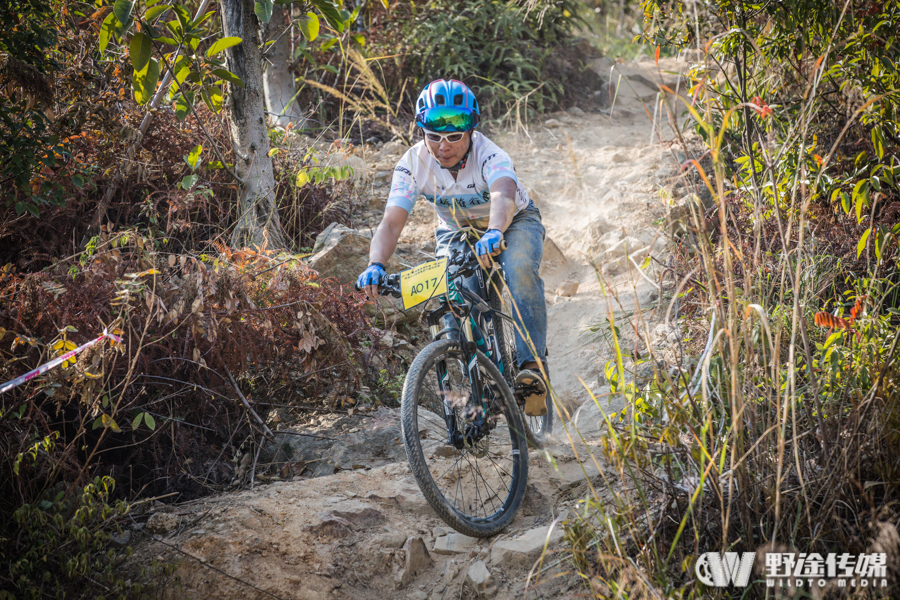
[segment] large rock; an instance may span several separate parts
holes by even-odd
[[[543,275],[545,270],[549,268],[558,268],[567,266],[569,261],[563,252],[555,242],[549,236],[544,239],[542,261],[539,270],[539,274]]]
[[[169,513],[157,512],[150,517],[146,525],[145,530],[147,533],[155,535],[163,535],[168,533],[178,527],[179,523],[179,519],[178,515]]]
[[[349,522],[342,518],[329,513],[323,513],[318,516],[318,522],[307,527],[308,531],[318,538],[329,539],[339,539],[347,537],[351,534],[351,527]]]
[[[366,416],[364,430],[351,433],[339,439],[324,437],[315,432],[302,427],[285,428],[277,431],[274,445],[270,443],[264,447],[263,462],[272,462],[277,469],[287,462],[298,465],[306,465],[303,475],[311,478],[331,475],[338,471],[355,469],[360,466],[374,468],[394,463],[406,463],[406,456],[401,436],[399,410],[382,407]]]
[[[517,538],[504,540],[495,543],[491,550],[491,563],[495,565],[512,565],[529,569],[540,556],[546,543],[549,548],[559,543],[564,538],[564,533],[561,527],[553,527],[552,531],[549,526],[532,529],[526,532]]]
[[[312,250],[312,254],[316,254],[327,248],[331,248],[337,244],[340,239],[346,235],[353,234],[367,236],[358,231],[336,222],[332,222],[317,236]]]
[[[382,145],[378,152],[373,158],[372,162],[377,165],[381,165],[387,162],[391,165],[389,170],[392,171],[397,162],[407,151],[410,148],[402,142],[394,140],[386,143]]]
[[[317,238],[317,247],[321,248],[309,261],[309,267],[318,272],[321,278],[333,278],[343,285],[354,284],[357,278],[368,266],[370,240],[356,230],[352,230],[333,224],[330,231],[321,241],[321,246]],[[398,271],[402,268],[396,257],[392,257],[386,266],[389,273]]]

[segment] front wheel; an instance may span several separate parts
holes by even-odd
[[[472,537],[488,537],[497,534],[512,521],[524,498],[528,464],[527,447],[521,415],[509,387],[494,364],[482,352],[475,352],[481,381],[479,398],[474,398],[461,348],[457,340],[440,340],[427,345],[413,361],[406,378],[402,396],[401,421],[404,443],[411,469],[424,496],[432,507],[445,522],[459,532]]]

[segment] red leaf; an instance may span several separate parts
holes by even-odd
[[[851,325],[858,317],[861,313],[863,308],[863,301],[867,298],[864,296],[857,300],[854,306],[851,310],[850,317],[849,321]]]
[[[851,323],[842,318],[830,314],[825,312],[820,312],[815,314],[815,323],[821,327],[850,329]]]
[[[655,62],[657,66],[659,62],[660,52],[660,47],[659,44],[656,48],[655,53]]]

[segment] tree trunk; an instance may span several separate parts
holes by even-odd
[[[266,48],[264,71],[264,86],[266,103],[270,122],[273,126],[285,127],[293,121],[295,127],[303,128],[306,120],[300,117],[300,109],[293,99],[296,92],[294,75],[290,68],[292,61],[291,51],[290,6],[276,4],[269,23],[263,28],[262,39],[275,42]]]
[[[285,244],[276,205],[273,163],[269,155],[270,148],[264,106],[263,74],[258,32],[259,27],[252,0],[224,0],[220,2],[224,35],[239,37],[243,42],[225,50],[228,68],[243,81],[245,87],[230,85],[228,101],[232,139],[236,155],[235,172],[242,180],[239,195],[239,214],[232,238],[232,246],[262,245],[267,234],[269,248],[284,248]]]

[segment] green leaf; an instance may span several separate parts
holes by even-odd
[[[108,415],[102,414],[100,418],[103,427],[107,428],[111,428],[113,431],[118,433],[122,431],[114,419]]]
[[[212,74],[230,83],[239,87],[244,88],[245,86],[242,80],[237,76],[231,72],[226,69],[220,69],[213,69]]]
[[[307,40],[312,41],[318,37],[320,25],[318,17],[313,12],[308,12],[305,16],[301,16],[298,22],[298,26],[301,32]]]
[[[381,0],[381,2],[383,5],[385,9],[389,9],[389,0]]]
[[[188,155],[184,156],[184,159],[193,172],[195,171],[199,163],[200,157],[203,149],[201,144],[196,145]]]
[[[217,113],[221,110],[223,99],[221,88],[214,86],[210,86],[203,89],[201,93],[204,101],[210,109],[215,113]]]
[[[153,98],[159,78],[160,72],[159,62],[151,57],[145,69],[139,72],[135,72],[133,78],[133,87],[135,100],[142,105],[147,103]]]
[[[849,195],[845,192],[841,192],[841,204],[845,214],[849,215],[851,211],[851,204]]]
[[[116,17],[114,12],[111,12],[104,20],[102,24],[98,40],[99,49],[102,56],[105,52],[109,42],[112,38],[114,29],[117,22]]]
[[[880,262],[882,259],[883,249],[887,242],[887,238],[883,237],[881,231],[877,231],[875,237],[875,251],[876,257]]]
[[[862,217],[862,210],[868,202],[868,182],[865,180],[860,180],[854,187],[852,198],[855,204],[857,220],[861,223]]]
[[[230,37],[222,38],[213,43],[207,51],[206,54],[207,58],[212,57],[226,49],[238,45],[243,41],[240,37]]]
[[[167,5],[160,5],[158,6],[154,6],[146,11],[143,18],[147,21],[152,21],[160,15],[171,8]]]
[[[870,226],[863,234],[859,240],[857,246],[857,258],[859,258],[866,247],[867,242],[872,230]]]
[[[273,0],[257,0],[254,5],[254,11],[260,22],[268,24],[271,19],[274,5]]]
[[[190,114],[194,99],[194,91],[185,91],[178,96],[175,101],[176,117],[179,121],[183,121]]]
[[[143,71],[150,60],[152,49],[152,42],[149,36],[141,32],[137,32],[132,38],[130,45],[130,55],[132,64],[135,72]]]
[[[321,12],[331,26],[339,32],[343,31],[343,22],[339,12],[335,5],[329,0],[312,0],[312,4]]]
[[[142,420],[143,420],[145,413],[139,413],[135,418],[132,423],[132,428],[133,430],[137,430],[140,426]]]
[[[356,33],[351,36],[354,42],[361,46],[364,46],[366,42],[365,36],[359,33]]]
[[[330,39],[323,43],[320,49],[323,53],[324,52],[328,50],[333,46],[338,43],[338,39],[336,37]]]
[[[175,83],[180,87],[188,76],[191,71],[192,62],[188,57],[182,55],[177,59],[172,67],[172,70],[175,75]]]
[[[130,19],[124,23],[119,22],[116,18],[112,33],[116,40],[117,40],[121,43],[125,35],[134,23],[134,19]]]
[[[884,150],[883,139],[880,127],[877,126],[872,128],[871,136],[874,148],[877,155],[880,160],[884,158]]]
[[[190,13],[182,6],[178,4],[173,4],[172,9],[175,13],[179,23],[181,26],[183,31],[187,32],[190,29],[191,21]]]
[[[199,180],[199,176],[195,174],[191,174],[184,177],[180,183],[180,187],[185,190],[188,190],[194,186]]]
[[[301,188],[305,186],[309,181],[309,174],[305,171],[300,171],[297,175],[295,183],[297,188]]]
[[[156,425],[154,417],[150,414],[148,413],[144,413],[145,417],[144,418],[145,422],[147,425],[151,430],[155,430]]]
[[[173,20],[166,23],[167,28],[172,32],[175,42],[180,43],[184,38],[184,30],[181,24],[177,20]]]
[[[127,24],[131,19],[131,15],[134,5],[130,0],[116,0],[113,7],[113,11],[120,24]]]

